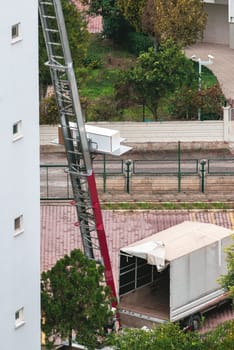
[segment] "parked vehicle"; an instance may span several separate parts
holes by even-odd
[[[119,305],[120,318],[123,326],[134,327],[151,326],[156,323],[174,322],[178,321],[186,328],[199,329],[202,315],[209,310],[229,300],[227,292],[221,288],[217,281],[219,276],[226,273],[226,259],[225,248],[231,244],[232,230],[212,224],[206,223],[185,221],[185,222],[169,228],[121,249],[120,256],[119,295],[120,300]]]

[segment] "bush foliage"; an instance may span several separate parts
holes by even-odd
[[[169,110],[171,115],[176,119],[197,120],[198,113],[198,109],[202,110],[201,111],[201,120],[210,119],[222,119],[223,110],[222,110],[225,100],[223,93],[219,85],[217,83],[216,85],[203,89],[199,91],[196,89],[189,89],[186,87],[182,89],[176,91],[174,95],[170,99]]]
[[[129,32],[127,36],[125,45],[129,51],[130,52],[137,56],[141,53],[144,52],[146,52],[149,48],[153,46],[153,41],[151,37],[142,33],[136,32]]]
[[[69,341],[71,347],[73,335],[78,343],[86,345],[89,350],[95,349],[98,341],[98,337],[105,334],[105,328],[112,314],[110,309],[111,301],[111,295],[109,287],[105,286],[103,278],[104,269],[102,265],[97,265],[95,261],[88,258],[79,250],[75,249],[71,253],[58,260],[51,270],[42,273],[41,284],[42,330],[45,334],[47,349],[53,348],[54,343],[58,338]]]
[[[56,96],[52,95],[41,99],[40,104],[40,123],[41,125],[45,124],[52,125],[57,125],[59,122],[59,117],[58,110],[55,97]]]
[[[181,330],[178,325],[172,323],[159,326],[151,330],[135,329],[124,329],[122,333],[112,336],[107,342],[119,350],[127,350],[131,349],[138,350],[232,350],[234,342],[234,320],[225,323],[217,328],[216,330],[204,335],[201,335],[197,332],[190,332],[186,333]]]

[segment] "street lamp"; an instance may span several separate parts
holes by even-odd
[[[198,62],[199,68],[198,88],[198,91],[200,91],[202,87],[202,80],[201,76],[202,70],[202,66],[208,66],[213,64],[214,56],[213,56],[209,54],[208,56],[208,60],[204,61],[199,58],[198,59],[196,55],[192,55],[191,58],[193,61]],[[198,120],[202,119],[201,118],[201,111],[199,107],[198,112]]]

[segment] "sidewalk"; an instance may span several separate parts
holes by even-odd
[[[191,58],[192,54],[204,61],[208,60],[207,55],[212,55],[214,58],[214,63],[208,67],[216,76],[220,83],[222,89],[226,98],[234,101],[234,50],[229,48],[227,45],[216,44],[204,43],[199,43],[185,49],[186,57]]]

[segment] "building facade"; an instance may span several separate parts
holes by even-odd
[[[5,350],[40,350],[40,192],[39,169],[39,128],[38,105],[38,0],[9,0],[5,2],[1,1],[0,22],[0,42],[1,46],[0,65],[1,74],[0,95],[0,111],[1,115],[0,138],[0,199],[0,229],[1,245],[0,252],[0,274],[1,278],[0,297],[0,330],[1,348]]]
[[[224,44],[229,46],[229,47],[234,49],[234,0],[204,0],[205,5],[205,9],[208,15],[208,20],[206,28],[204,34],[204,42],[208,42],[218,44]]]

